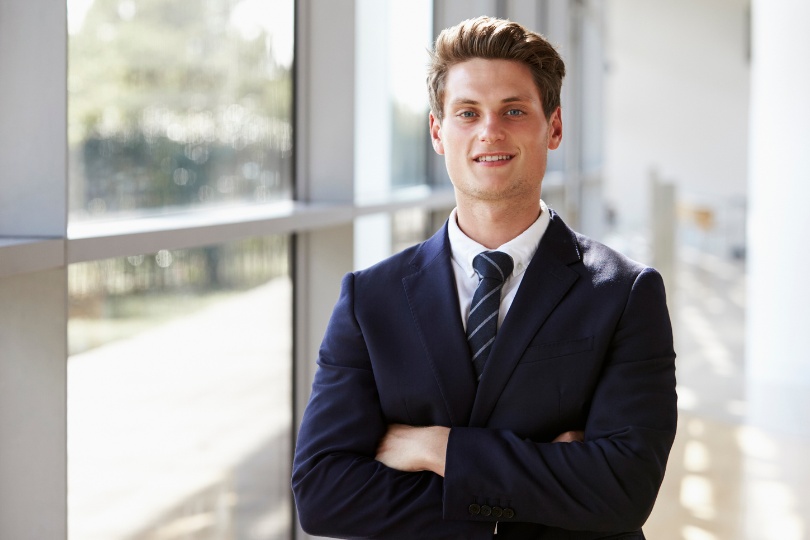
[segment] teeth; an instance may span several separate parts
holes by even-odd
[[[495,155],[491,156],[482,156],[476,159],[480,162],[482,161],[489,162],[494,161],[507,160],[511,159],[511,156],[505,155]]]

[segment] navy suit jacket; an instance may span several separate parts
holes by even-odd
[[[499,538],[544,539],[644,538],[640,530],[656,499],[676,429],[675,357],[663,283],[658,273],[570,230],[554,212],[498,334],[480,382],[476,383],[461,319],[446,226],[431,238],[368,269],[347,275],[321,347],[311,396],[297,439],[292,482],[301,524],[306,532],[323,536],[401,539],[491,539],[497,521]],[[451,426],[444,478],[430,472],[408,473],[389,468],[374,459],[378,443],[390,423]],[[550,443],[557,435],[570,430],[584,430],[585,443]]]

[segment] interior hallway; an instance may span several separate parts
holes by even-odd
[[[678,434],[670,458],[666,477],[655,509],[645,528],[647,538],[660,540],[798,540],[810,538],[810,464],[806,457],[810,451],[810,436],[806,434],[787,433],[752,425],[747,418],[744,342],[745,316],[745,272],[743,263],[681,248],[674,286],[670,286],[670,303],[676,343],[680,418]]]

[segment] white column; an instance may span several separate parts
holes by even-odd
[[[299,0],[296,4],[296,195],[299,200],[312,203],[352,203],[354,199],[355,69],[355,0]],[[353,225],[314,230],[295,236],[295,298],[294,418],[296,435],[310,391],[318,351],[332,308],[338,297],[341,277],[353,267]],[[313,538],[302,531],[296,516],[294,537],[301,540]]]
[[[63,264],[67,214],[66,175],[67,18],[65,0],[31,2],[24,0],[1,0],[0,5],[0,197],[0,240],[9,236],[27,247],[16,252],[4,251],[0,256],[20,259],[4,262],[6,277],[0,276],[0,538],[19,540],[66,540],[67,534],[66,379],[67,277]],[[44,271],[29,271],[38,266]]]
[[[302,0],[297,3],[296,20],[296,191],[298,200],[313,203],[352,203],[354,195],[354,53],[355,1],[351,0],[320,2],[316,0]],[[295,414],[296,430],[308,399],[319,346],[333,305],[337,301],[342,276],[352,269],[353,233],[351,225],[327,229],[320,229],[298,234],[295,241],[296,381]]]
[[[23,0],[2,0],[0,6],[0,128],[0,236],[37,237],[63,237],[66,229],[66,164],[67,160],[66,119],[67,35],[66,6],[64,1],[27,2]]]
[[[752,4],[752,56],[748,238],[748,296],[746,340],[747,384],[750,419],[753,423],[773,428],[810,433],[810,365],[804,340],[810,328],[810,280],[807,274],[810,264],[808,237],[810,230],[810,153],[808,149],[810,134],[810,72],[800,58],[810,47],[810,34],[806,31],[810,18],[810,4],[804,0],[754,0]]]
[[[64,268],[0,279],[0,480],[0,538],[20,540],[63,540],[67,537],[66,420],[66,273]]]

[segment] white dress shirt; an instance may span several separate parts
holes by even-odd
[[[504,252],[512,257],[514,264],[513,272],[505,281],[501,294],[501,301],[498,318],[499,328],[514,299],[527,267],[533,257],[550,221],[548,208],[541,199],[541,213],[537,220],[519,236],[500,246],[495,250]],[[465,330],[473,295],[479,283],[479,278],[472,265],[475,256],[489,249],[471,239],[462,232],[457,223],[456,209],[452,210],[448,224],[448,233],[461,315]]]

